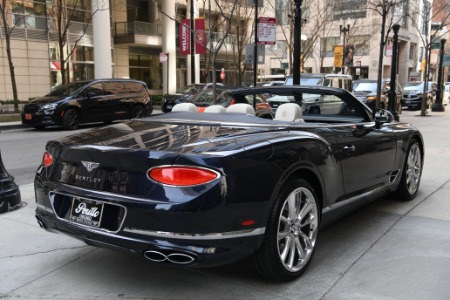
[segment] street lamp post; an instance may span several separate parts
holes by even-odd
[[[393,47],[391,67],[391,71],[390,88],[388,92],[388,107],[389,111],[393,114],[395,121],[399,121],[398,113],[396,108],[397,104],[396,82],[397,68],[397,63],[398,41],[398,32],[400,28],[400,24],[394,24],[393,27],[394,34],[393,39]]]
[[[294,34],[293,65],[293,85],[300,85],[300,70],[301,48],[301,10],[302,0],[295,0],[295,4],[294,25]]]
[[[436,100],[434,104],[432,105],[431,110],[434,111],[441,111],[439,112],[445,111],[445,107],[442,105],[443,91],[443,67],[444,51],[444,47],[445,45],[447,32],[445,32],[440,41],[440,49],[439,66],[438,70],[437,89]]]
[[[346,27],[342,24],[339,25],[340,30],[340,34],[343,34],[343,41],[342,58],[342,69],[341,71],[343,75],[345,73],[344,68],[345,60],[345,56],[346,38],[346,34],[348,34],[350,30],[350,24],[348,19]]]
[[[195,66],[195,35],[194,28],[195,24],[194,15],[194,1],[192,0],[190,2],[190,28],[191,26],[190,35],[190,46],[191,70],[191,84],[197,83],[196,82],[195,73],[196,75]]]

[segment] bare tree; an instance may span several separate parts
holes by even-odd
[[[81,5],[87,3],[82,0],[53,0],[53,3],[49,7],[49,13],[52,18],[54,23],[53,25],[57,30],[57,37],[59,49],[59,60],[61,69],[62,85],[70,82],[69,68],[68,64],[79,42],[83,39],[95,13],[107,6],[104,2],[109,0],[91,0],[94,1],[98,1],[98,10],[93,12],[88,16],[78,9]],[[81,23],[81,30],[77,30],[76,35],[72,33],[72,37],[76,36],[77,37],[73,40],[69,37],[71,28],[75,20]]]
[[[424,68],[424,84],[421,107],[421,116],[426,116],[429,88],[428,90],[428,85],[430,69],[430,56],[433,45],[439,43],[443,33],[445,32],[440,30],[450,25],[450,14],[448,1],[444,0],[440,0],[434,1],[432,9],[431,7],[431,3],[425,0],[422,0],[422,7],[416,7],[410,10],[408,17],[410,18],[412,25],[417,31],[425,49],[424,54],[425,65]],[[430,25],[432,21],[440,25],[434,30],[432,30]]]
[[[235,76],[235,84],[242,85],[243,83],[244,74],[246,65],[243,58],[245,53],[246,45],[251,43],[252,24],[254,24],[254,7],[247,5],[240,5],[236,7],[235,19],[231,23],[231,32],[236,38],[231,40],[233,56],[233,63],[237,72],[237,80]]]
[[[384,49],[387,43],[391,31],[393,26],[398,20],[394,20],[394,11],[396,8],[403,7],[407,3],[403,0],[369,0],[368,3],[368,8],[378,14],[381,18],[380,38],[379,53],[378,65],[377,84],[377,89],[376,108],[380,108],[381,88],[381,84],[383,72],[383,67]]]
[[[209,33],[208,40],[208,45],[206,46],[206,50],[209,54],[209,64],[211,68],[214,98],[216,93],[216,85],[217,81],[216,74],[216,61],[219,52],[224,45],[226,40],[230,33],[232,27],[232,23],[235,18],[237,4],[242,0],[231,0],[226,2],[217,0],[213,0],[215,16],[217,16],[214,28],[216,28],[218,33],[215,40],[211,39],[212,31],[211,23],[212,13],[211,0],[208,0],[208,8],[206,13],[206,1],[204,0],[204,12],[207,16],[208,29]],[[154,0],[152,1],[156,4],[163,15],[175,22],[180,23],[180,21],[169,15],[159,8],[159,4]],[[182,25],[188,27],[189,30],[195,30],[187,25]]]
[[[17,85],[15,75],[15,70],[11,50],[11,34],[15,27],[15,23],[12,21],[14,16],[11,11],[9,11],[9,0],[0,0],[0,4],[1,24],[4,29],[5,35],[6,49],[9,69],[13,94],[14,106],[14,111],[18,113],[18,96]]]

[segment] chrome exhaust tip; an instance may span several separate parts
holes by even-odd
[[[167,256],[163,253],[157,251],[153,251],[154,250],[150,251],[146,251],[144,254],[145,258],[146,258],[154,262],[163,262],[167,260]]]
[[[171,263],[180,264],[188,264],[193,262],[194,260],[195,262],[195,257],[193,257],[190,255],[182,253],[172,253],[168,255],[167,256],[167,260],[171,262]]]
[[[196,260],[196,257],[192,255],[184,253],[178,252],[168,252],[167,254],[159,251],[153,250],[149,250],[144,252],[144,257],[154,262],[161,263],[165,262],[182,265],[190,264]]]

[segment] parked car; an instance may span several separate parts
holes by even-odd
[[[322,74],[302,73],[300,76],[300,86],[321,86],[342,88],[351,91],[352,89],[352,78],[350,75],[340,74]],[[268,101],[274,112],[282,104],[290,102],[294,102],[293,97],[280,96],[280,95],[275,96],[267,95]],[[285,85],[289,86],[293,85],[293,76],[287,76],[285,81]],[[314,96],[312,100],[315,100]]]
[[[213,93],[212,89],[205,90],[201,92],[193,98],[191,102],[197,107],[198,112],[204,112],[206,108],[215,105],[219,105],[225,108],[225,109],[234,104],[241,103],[249,104],[254,108],[254,101],[256,98],[256,111],[255,109],[256,116],[264,118],[273,118],[274,114],[272,109],[263,95],[249,96],[239,100],[234,99],[231,95],[232,89],[227,88],[223,89],[219,88],[216,92],[216,98],[214,103]]]
[[[195,84],[188,85],[180,89],[174,94],[168,94],[164,95],[161,101],[161,111],[165,113],[170,112],[172,109],[175,104],[190,102],[193,98],[196,95],[205,89],[208,89],[212,87],[212,83],[197,83]],[[219,87],[223,87],[223,84],[217,83],[216,85]]]
[[[129,252],[156,264],[189,267],[215,266],[243,260],[253,269],[271,280],[286,281],[295,279],[307,269],[317,245],[319,229],[337,217],[386,194],[395,193],[396,199],[412,200],[418,192],[424,162],[424,142],[418,129],[409,124],[394,121],[392,115],[375,114],[349,92],[341,89],[320,87],[284,87],[239,88],[230,92],[230,96],[240,103],[229,107],[244,108],[240,113],[217,113],[173,112],[99,128],[48,142],[35,179],[36,217],[42,228],[70,235],[91,245]],[[295,103],[286,103],[278,109],[274,119],[264,119],[248,114],[251,105],[242,103],[247,97],[266,93],[296,97],[307,94],[334,99],[334,110],[322,110],[328,113],[302,115],[302,109]],[[365,228],[353,228],[361,232]]]
[[[353,82],[353,93],[360,101],[364,103],[372,109],[376,109],[375,108],[377,93],[377,80],[361,79]],[[384,78],[381,83],[380,108],[385,109],[389,109],[389,98],[388,93],[390,90],[390,80]],[[395,107],[396,111],[400,114],[402,111],[402,98],[403,94],[400,84],[396,83],[396,102]]]
[[[278,81],[265,81],[257,83],[257,86],[279,86],[284,85],[284,81],[276,80]]]
[[[62,126],[66,129],[72,130],[78,128],[81,123],[103,122],[109,123],[115,120],[119,120],[144,117],[150,115],[153,109],[151,97],[145,83],[140,81],[124,79],[98,79],[94,80],[81,81],[55,87],[51,92],[43,97],[36,99],[25,105],[21,114],[22,124],[26,125],[30,125],[38,129],[44,128],[48,126]]]
[[[217,99],[218,100],[218,104],[223,106],[226,108],[232,105],[239,103],[247,103],[256,108],[255,113],[257,117],[263,118],[267,118],[271,119],[275,116],[272,109],[264,95],[262,94],[249,95],[241,99],[234,99],[232,95],[232,90],[226,89],[220,93]],[[254,105],[254,101],[256,101],[256,106]],[[244,102],[238,102],[242,100]]]
[[[197,108],[199,112],[203,112],[206,107],[212,105],[214,100],[213,93],[214,93],[213,89],[210,88],[208,89],[203,90],[192,98],[190,102],[194,104]],[[216,90],[216,98],[218,97],[220,93],[224,90],[222,87],[217,87]]]
[[[403,90],[403,102],[404,106],[406,106],[410,109],[421,109],[423,95],[424,89],[424,82],[409,82],[404,85]],[[433,103],[435,102],[436,98],[437,85],[433,82],[428,82],[428,86],[426,90],[427,94],[426,99],[426,108],[430,108]]]

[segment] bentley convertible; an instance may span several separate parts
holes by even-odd
[[[306,270],[312,259],[320,229],[337,217],[384,195],[392,194],[400,200],[412,200],[418,192],[424,160],[424,142],[419,131],[411,125],[394,121],[391,114],[382,110],[375,113],[345,90],[322,87],[285,86],[237,89],[230,93],[237,103],[245,97],[261,94],[286,97],[290,101],[279,106],[273,119],[256,118],[252,105],[242,103],[231,105],[225,110],[212,104],[201,114],[188,103],[179,104],[169,113],[93,129],[48,143],[35,179],[36,215],[39,224],[47,230],[61,232],[82,240],[91,245],[125,251],[159,264],[199,267],[216,266],[244,260],[251,269],[274,281],[287,281],[295,279]]]

